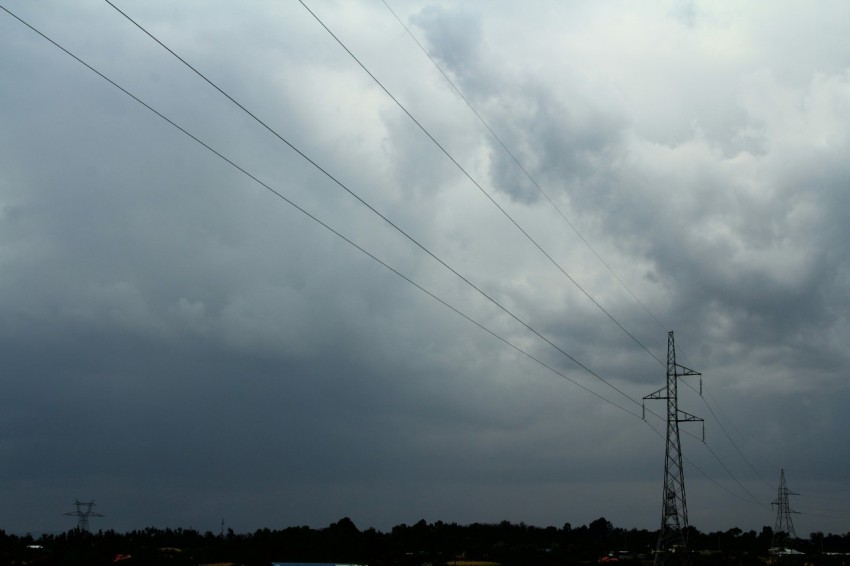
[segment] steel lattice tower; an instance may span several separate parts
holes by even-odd
[[[86,502],[81,502],[77,499],[74,504],[77,509],[73,512],[64,513],[67,516],[74,516],[78,517],[78,521],[77,528],[79,532],[85,533],[89,532],[89,517],[102,517],[103,515],[96,512],[92,511],[92,507],[95,505],[94,501]]]
[[[778,498],[771,504],[777,507],[777,512],[772,543],[772,546],[775,547],[797,538],[791,516],[795,512],[790,508],[789,499],[789,495],[798,495],[788,489],[784,474],[784,469],[781,469],[780,484],[778,490]]]
[[[688,520],[679,426],[679,422],[704,422],[702,419],[678,409],[678,378],[702,374],[676,363],[674,335],[671,330],[668,334],[668,346],[666,379],[666,386],[647,396],[643,400],[654,400],[663,399],[667,400],[666,429],[666,444],[661,526],[654,561],[655,565],[678,563],[683,564],[687,562],[687,536]]]

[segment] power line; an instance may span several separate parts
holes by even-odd
[[[757,456],[762,459],[763,463],[767,464],[772,468],[781,467],[776,465],[753,445],[748,442],[747,439],[740,431],[733,420],[724,412],[721,406],[711,393],[711,389],[707,389],[706,394],[725,418],[732,428],[743,441],[747,443],[748,450]],[[766,481],[762,478],[763,483],[771,490],[774,488]]]
[[[112,7],[139,29],[171,54],[243,111],[328,177],[392,227],[478,292],[541,339],[594,377],[598,379],[616,391],[636,405],[637,401],[555,344],[486,293],[426,248],[415,239],[372,206],[290,142],[284,138],[275,130],[192,65],[109,0],[104,0]],[[728,472],[726,465],[714,453],[715,457]],[[636,415],[617,404],[610,402],[630,414]],[[661,415],[648,411],[661,420]],[[729,472],[732,477],[737,482],[736,478]]]
[[[530,353],[494,332],[415,282],[315,216],[251,173],[172,120],[99,71],[5,7],[0,5],[1,9],[40,36],[68,55],[161,119],[270,192],[356,249],[443,305],[533,361],[607,403],[637,418],[639,415],[572,379],[562,372],[550,366]],[[633,399],[566,353],[564,354],[588,372],[636,403]],[[325,171],[293,147],[301,155],[320,170]],[[661,418],[658,414],[648,411],[655,416]]]
[[[109,0],[104,0],[112,7],[218,91],[356,199],[430,256],[526,328],[588,373],[637,405],[636,400],[582,363],[544,336],[450,266],[389,219],[288,141],[162,42],[115,5]],[[461,171],[516,227],[551,262],[614,323],[657,362],[664,365],[658,358],[599,303],[548,254],[483,188],[380,81],[303,1],[298,1],[337,42],[423,132]],[[470,107],[502,146],[563,218],[576,232],[579,237],[628,292],[661,327],[660,322],[636,296],[564,215],[551,199],[474,109]],[[588,389],[482,326],[470,318],[473,323],[543,366],[633,416],[636,414]],[[755,503],[759,502],[743,485],[710,447],[706,445],[707,449],[735,482]],[[751,468],[750,464],[709,406],[711,412],[726,435]],[[453,307],[446,305],[463,316],[468,318]],[[469,104],[463,95],[458,91],[462,98]],[[650,411],[655,417],[662,417]]]
[[[522,354],[546,368],[604,401],[633,416],[640,418],[638,414],[631,411],[572,379],[562,372],[550,366],[528,352],[492,331],[412,280],[323,221],[236,163],[111,79],[2,5],[0,8],[52,44],[173,127],[279,198],[353,247],[456,313]],[[581,363],[565,353],[572,360],[583,369],[630,399],[627,395]]]
[[[700,391],[700,397],[712,416],[719,426],[726,437],[740,456],[749,467],[765,485],[769,489],[773,489],[753,465],[740,448],[731,436],[715,412]],[[697,391],[692,384],[682,381],[685,385],[694,391]]]
[[[766,508],[765,504],[751,497],[745,497],[731,490],[712,477],[689,458],[686,455],[682,454],[683,461],[687,463],[689,467],[693,468],[697,471],[707,480],[723,491],[736,498],[751,504],[755,504]],[[660,439],[664,440],[665,436],[647,421],[643,421]],[[702,440],[693,434],[683,430],[681,432],[698,440]],[[663,421],[663,417],[647,409],[647,411]],[[716,459],[718,457],[714,455]]]
[[[711,447],[708,443],[704,443],[706,448],[723,468],[727,473],[733,480],[753,501],[757,503],[762,504],[741,482],[723,462]]]
[[[201,72],[109,0],[103,0],[144,33],[167,51],[225,97],[299,155],[363,205],[424,252],[532,333],[591,375],[636,405],[641,404],[618,387],[595,372],[519,317],[431,251],[412,236],[392,221],[328,171],[304,153],[265,122],[253,113]]]
[[[571,282],[600,310],[617,326],[650,356],[663,366],[663,362],[632,334],[586,290],[516,221],[471,175],[445,148],[411,113],[356,56],[306,4],[303,0],[298,1],[313,17],[390,98],[436,146],[516,228],[527,239]]]
[[[762,502],[745,488],[741,482],[711,447],[710,443],[705,439],[698,436],[686,430],[680,430],[681,434],[688,436],[696,440],[701,442],[712,456],[725,471],[729,476],[749,497],[748,501],[761,505],[766,506],[766,503]],[[647,409],[646,412],[652,414],[660,419],[661,416]],[[683,454],[683,459],[688,460]],[[687,383],[682,381],[679,383]]]

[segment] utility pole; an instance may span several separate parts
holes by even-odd
[[[789,495],[798,495],[788,489],[784,474],[784,469],[781,469],[780,482],[777,499],[771,503],[777,508],[776,519],[771,547],[779,547],[797,538],[791,516],[792,513],[798,513],[790,508],[789,499]]]
[[[82,533],[89,533],[89,517],[103,517],[103,515],[96,512],[92,511],[92,507],[95,505],[94,501],[86,502],[81,502],[76,499],[74,504],[77,509],[73,512],[64,513],[67,516],[76,516],[78,519],[77,530]]]
[[[654,566],[660,566],[666,564],[688,564],[687,538],[688,520],[679,426],[679,422],[705,422],[701,419],[678,409],[678,378],[688,376],[701,376],[701,374],[677,363],[675,352],[674,334],[671,330],[668,334],[668,352],[667,357],[666,386],[644,397],[644,400],[667,400],[665,462],[661,526],[654,559]],[[700,379],[700,395],[702,389]]]

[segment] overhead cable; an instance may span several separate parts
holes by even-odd
[[[502,342],[538,364],[609,404],[636,418],[642,418],[637,414],[583,385],[487,328],[458,309],[418,284],[305,209],[190,132],[105,75],[76,55],[0,4],[1,9],[40,36],[68,55],[158,117],[261,186],[368,257],[441,304]],[[689,462],[711,481],[716,482],[693,464]],[[717,485],[733,495],[738,496],[718,483]],[[649,426],[657,435],[661,434],[650,425]],[[647,411],[657,417],[662,417],[651,411]],[[589,372],[585,366],[578,364]],[[600,377],[604,383],[608,382]]]
[[[256,115],[249,110],[205,75],[170,48],[155,36],[109,0],[103,0],[144,33],[253,119],[322,173],[416,246],[513,319],[596,379],[600,380],[612,389],[636,405],[640,403],[614,384],[600,375],[556,344],[510,310],[442,259],[382,213],[324,168],[294,145]]]
[[[639,414],[631,411],[574,380],[562,372],[550,366],[518,346],[494,332],[415,282],[323,221],[241,166],[199,138],[110,78],[11,11],[1,4],[1,9],[46,40],[164,121],[267,190],[312,220],[379,264],[454,312],[525,356],[609,404],[637,418],[641,418]],[[583,368],[587,367],[576,361]]]

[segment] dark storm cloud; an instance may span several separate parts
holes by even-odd
[[[498,120],[490,125],[502,141],[535,179],[538,175],[556,199],[567,183],[580,187],[583,179],[605,165],[611,157],[609,147],[618,142],[624,123],[608,109],[597,107],[594,101],[586,99],[582,91],[588,80],[579,74],[568,75],[567,84],[574,81],[582,84],[569,86],[567,91],[555,91],[535,77],[506,66],[489,50],[481,35],[481,22],[461,8],[452,9],[429,6],[411,20],[421,29],[431,49],[431,54],[451,76],[471,103],[488,115],[496,115]],[[496,139],[491,138],[491,170],[488,175],[496,188],[525,203],[533,203],[543,195]]]
[[[644,423],[505,346],[350,247],[74,63],[4,15],[0,64],[13,83],[3,90],[0,135],[0,352],[5,362],[1,441],[6,508],[0,527],[12,531],[64,529],[72,500],[96,498],[105,528],[129,529],[153,524],[215,529],[223,516],[235,530],[309,523],[320,527],[348,515],[361,527],[427,520],[582,524],[603,515],[621,526],[656,526],[662,443]],[[794,21],[794,10],[779,5],[774,29],[759,14],[687,3],[637,13],[626,6],[543,6],[541,16],[505,3],[457,7],[426,4],[399,7],[401,15],[555,201],[662,324],[649,317],[522,176],[381,6],[316,4],[317,11],[431,131],[603,306],[662,360],[670,324],[687,364],[704,372],[707,389],[743,433],[739,441],[770,483],[784,465],[801,493],[835,488],[850,460],[845,450],[824,445],[846,429],[847,255],[847,74],[833,27],[839,13],[810,22],[824,37],[824,49],[808,44],[794,51],[773,36]],[[612,384],[636,400],[663,385],[663,368],[538,254],[299,6],[159,5],[123,6],[320,163],[455,268]],[[14,8],[265,181],[442,298],[581,384],[639,414],[640,407],[539,340],[404,239],[100,3],[42,8],[19,2]],[[759,527],[773,520],[762,508],[750,509],[689,467],[692,517],[699,528]],[[766,501],[773,497],[709,418],[707,440],[746,485]],[[697,439],[685,437],[693,465],[737,493],[736,484]],[[684,387],[685,410],[709,417],[696,393]]]
[[[775,90],[738,94],[740,106],[729,106],[721,89],[713,107],[694,109],[691,139],[674,136],[668,145],[641,138],[635,129],[644,118],[630,124],[628,107],[617,120],[588,104],[577,113],[581,121],[571,120],[569,97],[562,92],[558,103],[533,97],[537,89],[524,81],[523,105],[508,104],[517,134],[506,137],[525,163],[544,172],[545,186],[561,189],[580,212],[593,211],[609,236],[615,234],[620,248],[650,259],[653,279],[663,281],[670,292],[670,309],[660,312],[662,319],[704,321],[700,328],[684,323],[704,345],[697,360],[735,370],[721,372],[721,378],[753,394],[763,388],[776,388],[779,398],[790,388],[814,392],[821,384],[831,386],[846,373],[847,357],[833,348],[833,336],[846,336],[846,301],[839,296],[847,281],[843,252],[834,246],[844,235],[826,242],[822,225],[831,231],[845,225],[835,216],[846,213],[845,191],[837,190],[846,174],[838,162],[845,146],[840,137],[812,152],[805,137],[821,125],[825,133],[846,122],[831,101],[816,111],[810,103],[794,108],[794,101],[828,100],[823,85],[847,84],[841,73],[832,79],[808,76],[796,87],[768,82]],[[491,94],[484,85],[511,83],[498,74],[507,68],[482,64],[466,78],[445,52],[452,39],[427,26],[436,19],[413,19],[426,33],[435,53],[469,90],[466,94],[497,116],[499,110],[485,104]],[[535,200],[537,191],[515,171],[505,174],[502,166],[510,161],[502,154],[495,158],[496,186],[521,200]],[[785,134],[773,139],[775,123],[788,123],[797,118],[809,128],[798,140]],[[694,5],[673,9],[672,13],[693,28],[700,23]],[[593,357],[573,338],[570,343],[583,355],[608,368]],[[755,103],[778,111],[778,121],[755,107]],[[831,412],[814,401],[811,414]],[[575,336],[573,329],[557,334]],[[787,434],[792,428],[778,424]]]
[[[462,6],[450,8],[436,5],[426,5],[421,11],[410,18],[411,22],[423,30],[432,56],[443,63],[445,71],[449,72],[461,82],[475,96],[484,88],[490,84],[486,73],[482,72],[482,67],[488,67],[493,63],[486,58],[487,53],[482,32],[480,15]]]

